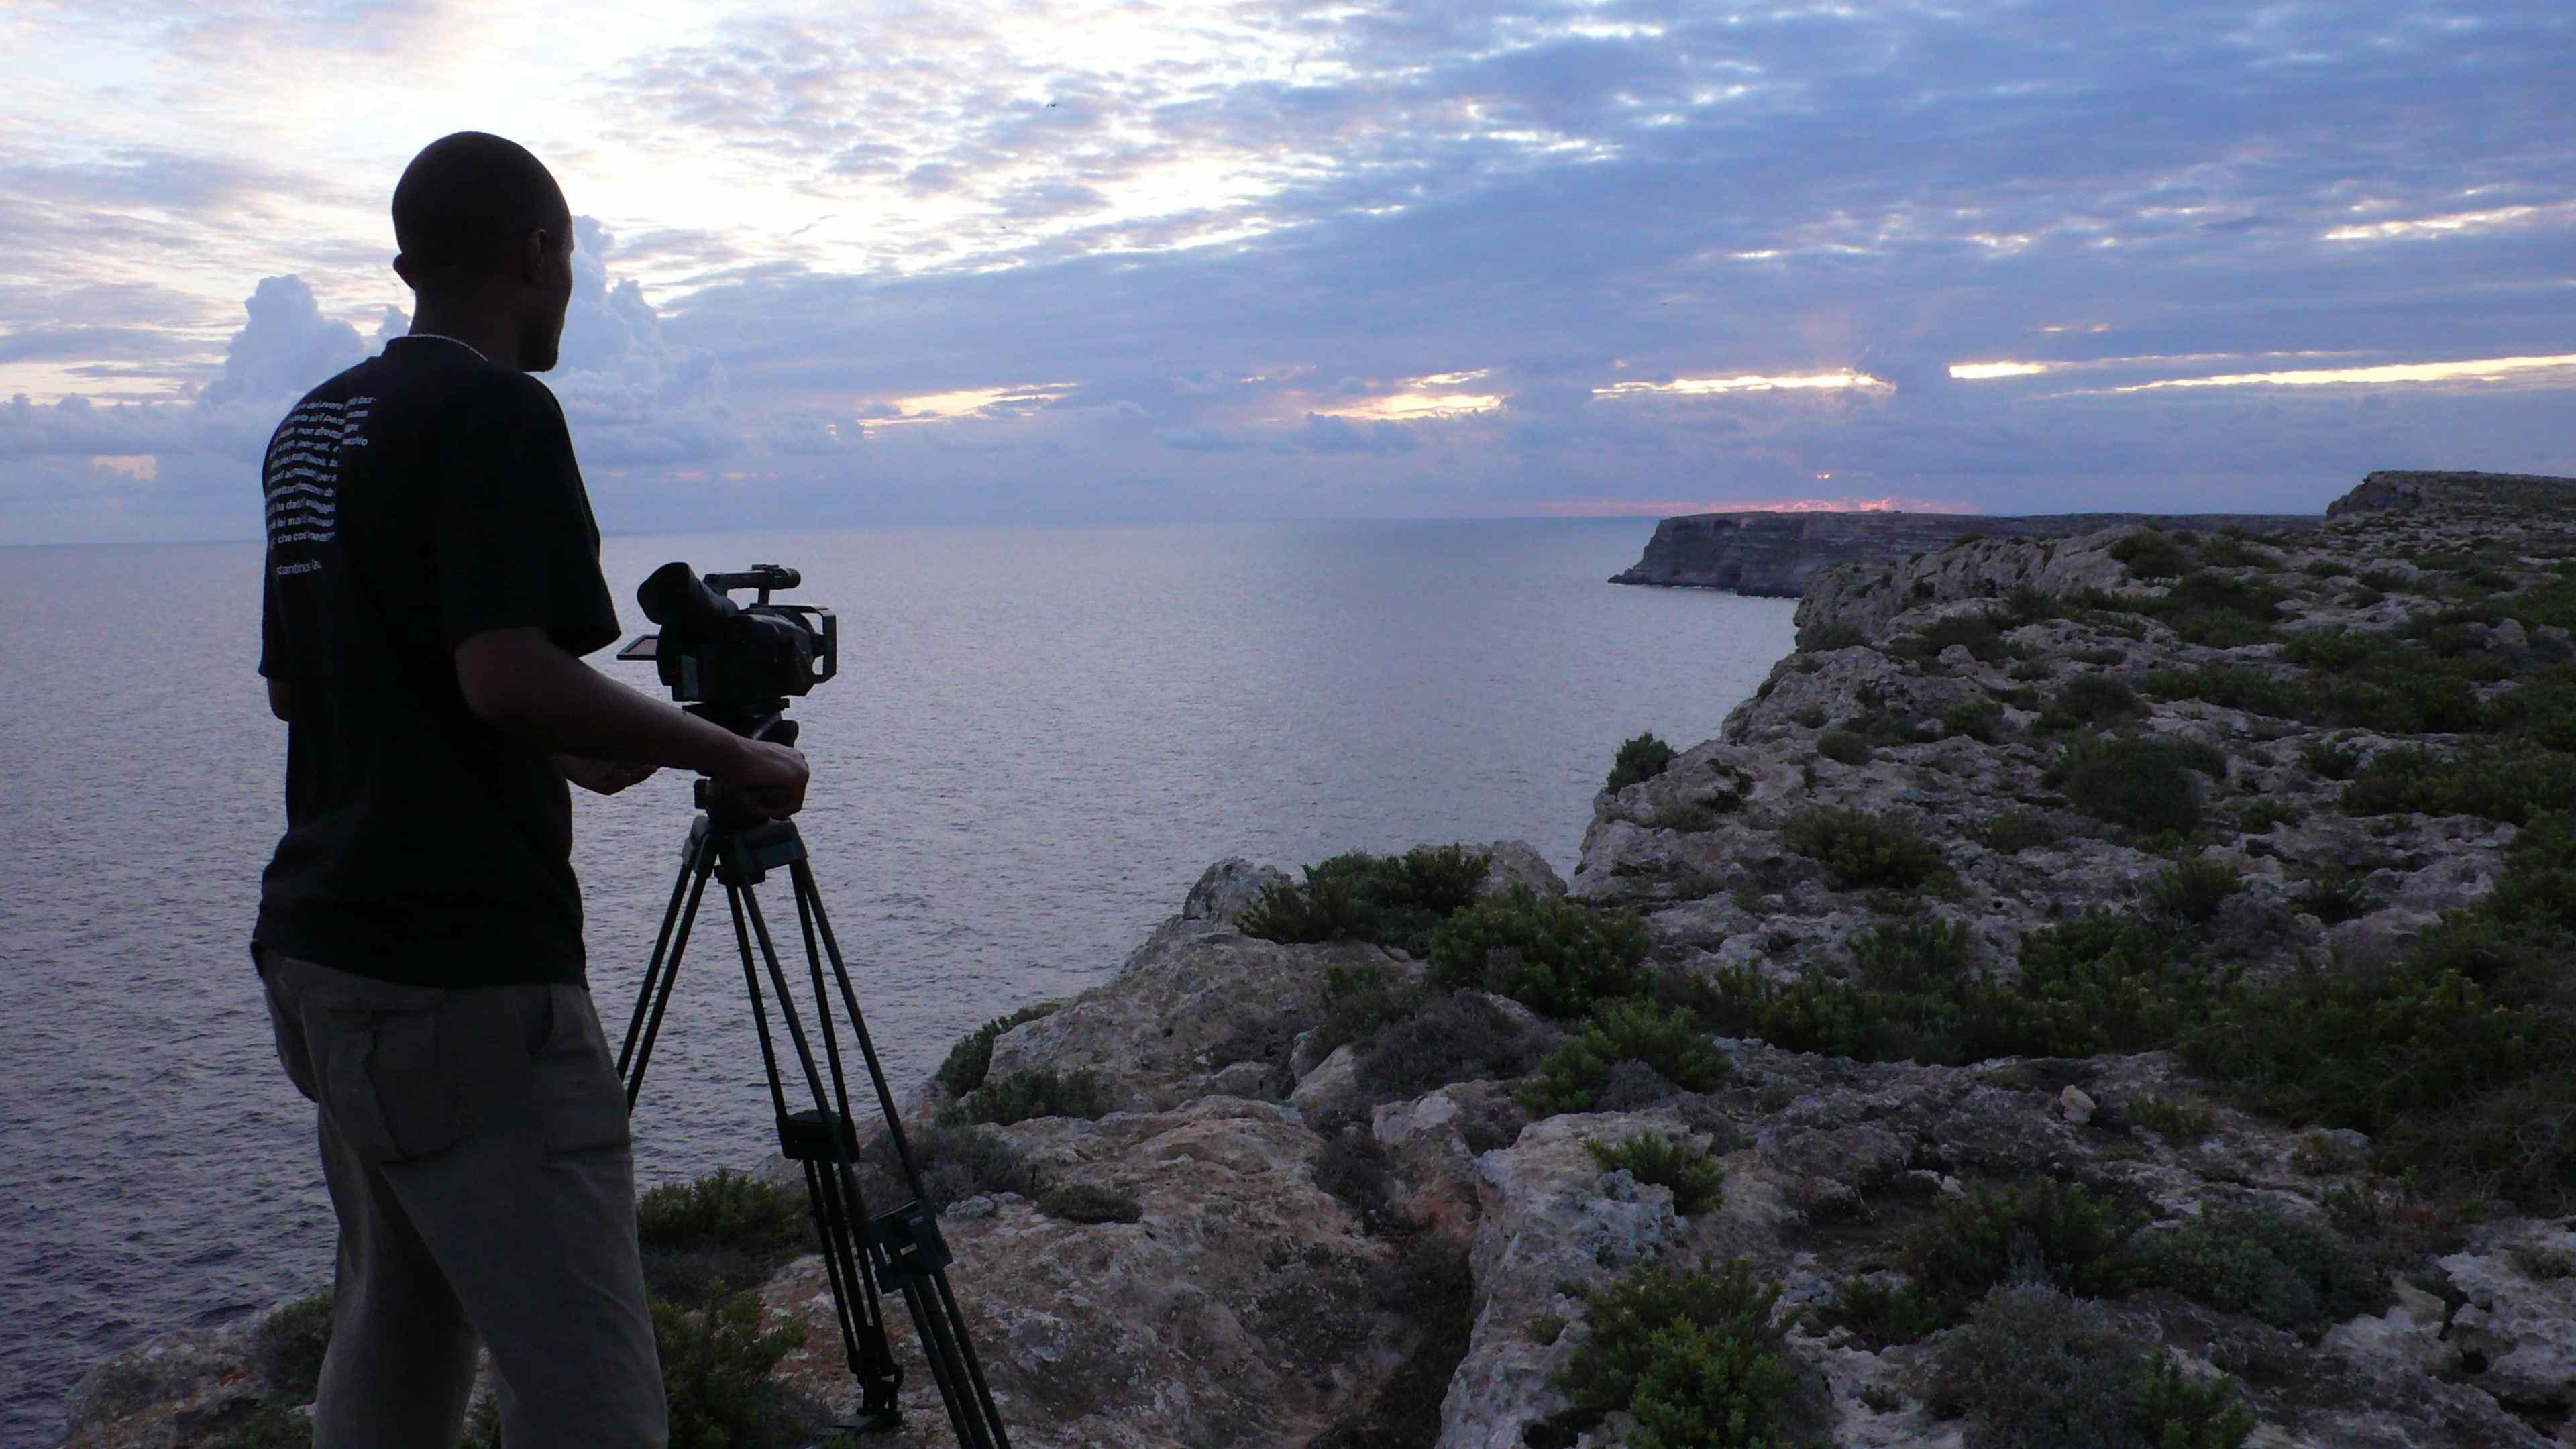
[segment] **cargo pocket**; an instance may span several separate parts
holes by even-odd
[[[336,1128],[362,1158],[372,1163],[392,1163],[433,1156],[455,1145],[462,1138],[464,1114],[453,1072],[442,1069],[437,1008],[394,1012],[333,1012],[323,1065],[321,1102]]]
[[[532,1060],[536,1114],[547,1152],[558,1154],[627,1147],[631,1141],[625,1096],[587,991],[574,985],[545,986],[549,1020]]]

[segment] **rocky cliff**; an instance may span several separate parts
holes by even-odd
[[[2315,530],[2324,520],[2308,515],[2161,515],[2102,513],[2014,516],[1888,512],[1806,512],[1746,511],[1681,516],[1662,519],[1637,564],[1612,578],[1615,583],[1714,588],[1763,597],[1797,598],[1816,574],[1847,563],[1887,564],[1977,537],[2057,538],[2128,527],[2151,526],[2214,530],[2230,527],[2285,532]]]
[[[1800,644],[1710,740],[1673,754],[1635,745],[1598,801],[1571,884],[1514,843],[1283,872],[1230,860],[1101,986],[966,1042],[917,1109],[964,1305],[1018,1445],[1592,1447],[1755,1443],[2019,1449],[2393,1449],[2576,1444],[2576,824],[2576,482],[2377,474],[2318,530],[2227,533],[2119,526],[2055,539],[1993,538],[1819,574],[1799,607]],[[164,1343],[103,1367],[82,1389],[73,1444],[216,1443],[257,1404],[292,1400],[248,1325]],[[768,1277],[755,1316],[791,1333],[772,1383],[810,1406],[848,1407],[816,1258]],[[947,1441],[925,1388],[914,1388],[906,1445]]]

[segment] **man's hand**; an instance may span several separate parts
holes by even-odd
[[[612,795],[653,775],[657,770],[656,766],[589,759],[569,754],[555,754],[548,757],[550,763],[567,781],[584,789],[603,795]]]
[[[754,810],[772,819],[785,819],[801,809],[808,780],[808,767],[800,751],[765,741],[743,740],[738,755],[713,774],[718,785],[739,795]]]

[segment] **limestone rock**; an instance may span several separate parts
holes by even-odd
[[[1210,865],[1186,894],[1182,919],[1230,925],[1259,901],[1266,890],[1275,885],[1294,884],[1290,876],[1281,870],[1237,856]]]
[[[2477,1233],[2471,1250],[2443,1257],[2439,1264],[2451,1288],[2467,1300],[2451,1315],[2450,1338],[2473,1382],[2507,1404],[2565,1410],[2576,1407],[2576,1221],[2549,1223],[2517,1220],[2488,1226]]]
[[[1007,1032],[995,1041],[989,1075],[993,1079],[1036,1068],[1096,1071],[1121,1105],[1150,1110],[1176,1106],[1208,1091],[1210,1080],[1234,1062],[1216,1059],[1236,1052],[1284,1063],[1292,1038],[1320,1015],[1325,977],[1331,963],[1383,963],[1387,953],[1367,944],[1283,945],[1184,919],[1166,922],[1106,983],[1081,994],[1054,1012]]]
[[[1650,1126],[1670,1132],[1679,1124],[1665,1114],[1563,1115],[1534,1123],[1513,1146],[1477,1158],[1485,1206],[1471,1258],[1479,1306],[1468,1353],[1453,1377],[1443,1407],[1439,1449],[1513,1449],[1527,1425],[1568,1406],[1552,1378],[1570,1359],[1575,1343],[1571,1331],[1542,1343],[1530,1326],[1543,1316],[1579,1322],[1584,1308],[1578,1293],[1654,1256],[1680,1233],[1668,1189],[1638,1187],[1621,1173],[1626,1187],[1605,1191],[1603,1172],[1582,1145],[1586,1138],[1614,1140]]]
[[[1542,896],[1560,897],[1566,894],[1566,884],[1544,857],[1527,841],[1503,840],[1476,847],[1487,854],[1489,861],[1488,874],[1479,888],[1479,895],[1500,895],[1516,885],[1526,885]]]
[[[1051,1183],[1094,1183],[1135,1193],[1144,1208],[1141,1222],[1079,1225],[1049,1217],[1025,1198],[1001,1194],[983,1216],[949,1214],[942,1222],[956,1261],[951,1280],[1014,1442],[1035,1449],[1189,1444],[1302,1445],[1320,1433],[1406,1348],[1410,1329],[1367,1289],[1369,1270],[1389,1256],[1311,1176],[1319,1142],[1272,1105],[1208,1098],[1181,1112],[1117,1114],[1096,1123],[1050,1118],[1004,1128]],[[805,1259],[773,1279],[761,1293],[775,1319],[806,1315],[808,1342],[781,1367],[780,1377],[843,1411],[854,1406],[819,1259]],[[906,1373],[907,1429],[878,1442],[905,1449],[951,1442],[900,1306],[889,1310]]]

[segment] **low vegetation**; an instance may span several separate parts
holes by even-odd
[[[2143,833],[2187,833],[2198,826],[2202,812],[2192,774],[2223,779],[2226,773],[2226,757],[2211,747],[2157,739],[2080,735],[2066,746],[2047,776],[2077,810],[2097,820]]]
[[[1096,1071],[1085,1067],[1067,1073],[1041,1067],[993,1079],[949,1108],[954,1120],[974,1124],[1006,1125],[1038,1117],[1070,1117],[1097,1120],[1115,1107],[1109,1089]]]
[[[1466,907],[1447,919],[1432,937],[1426,953],[1432,979],[1442,987],[1486,990],[1517,999],[1542,1015],[1561,1018],[1579,1017],[1601,1000],[1637,994],[1651,984],[1642,964],[1652,941],[1643,922],[1632,912],[1604,912],[1565,898],[1542,895],[1524,884]]]
[[[720,1283],[760,1283],[786,1262],[811,1249],[814,1239],[809,1208],[802,1191],[782,1188],[763,1179],[727,1169],[689,1182],[656,1186],[638,1195],[635,1205],[638,1236],[648,1287],[657,1295],[689,1309],[705,1306]]]
[[[1642,999],[1602,1002],[1567,1041],[1540,1062],[1537,1078],[1521,1087],[1521,1100],[1533,1110],[1547,1115],[1645,1104],[1612,1100],[1610,1089],[1624,1078],[1645,1089],[1649,1099],[1676,1090],[1699,1092],[1713,1090],[1732,1072],[1732,1062],[1714,1047],[1709,1032],[1693,1011]]]
[[[1939,1416],[1967,1420],[1967,1443],[1985,1449],[2239,1449],[2258,1425],[2236,1382],[2224,1376],[2203,1382],[2188,1376],[2168,1353],[2147,1350],[2093,1305],[2047,1287],[2021,1285],[1999,1288],[1978,1303],[1966,1327],[1944,1340],[1934,1358],[1926,1404]]]
[[[1630,785],[1640,783],[1660,775],[1668,769],[1676,754],[1669,744],[1650,732],[1627,739],[1618,749],[1613,768],[1605,781],[1604,790],[1614,794]]]
[[[1044,1017],[1056,1009],[1058,1003],[1046,1002],[1023,1007],[987,1022],[960,1038],[934,1074],[934,1080],[953,1097],[972,1092],[982,1085],[988,1071],[994,1043],[1001,1034],[1029,1021]]]
[[[1773,1322],[1780,1288],[1755,1281],[1749,1265],[1736,1260],[1709,1274],[1644,1267],[1587,1295],[1589,1331],[1560,1380],[1574,1406],[1529,1431],[1530,1449],[1563,1449],[1615,1411],[1634,1414],[1636,1424],[1625,1441],[1636,1449],[1786,1449],[1824,1443],[1822,1428],[1831,1411],[1813,1371],[1795,1363],[1784,1342],[1786,1322]]]
[[[1641,1183],[1670,1189],[1676,1214],[1691,1217],[1717,1204],[1722,1195],[1725,1174],[1706,1151],[1653,1132],[1640,1132],[1613,1144],[1587,1139],[1584,1148],[1604,1172],[1627,1171]]]
[[[1245,934],[1284,943],[1315,943],[1343,939],[1371,941],[1420,956],[1440,924],[1474,900],[1490,869],[1487,854],[1449,845],[1419,847],[1396,857],[1350,852],[1307,867],[1303,884],[1282,883],[1271,886],[1237,924]]]
[[[1946,876],[1950,870],[1941,852],[1901,818],[1852,809],[1814,808],[1791,818],[1780,833],[1785,848],[1816,861],[1843,886],[1855,888],[1881,886],[1899,889],[1918,888]]]

